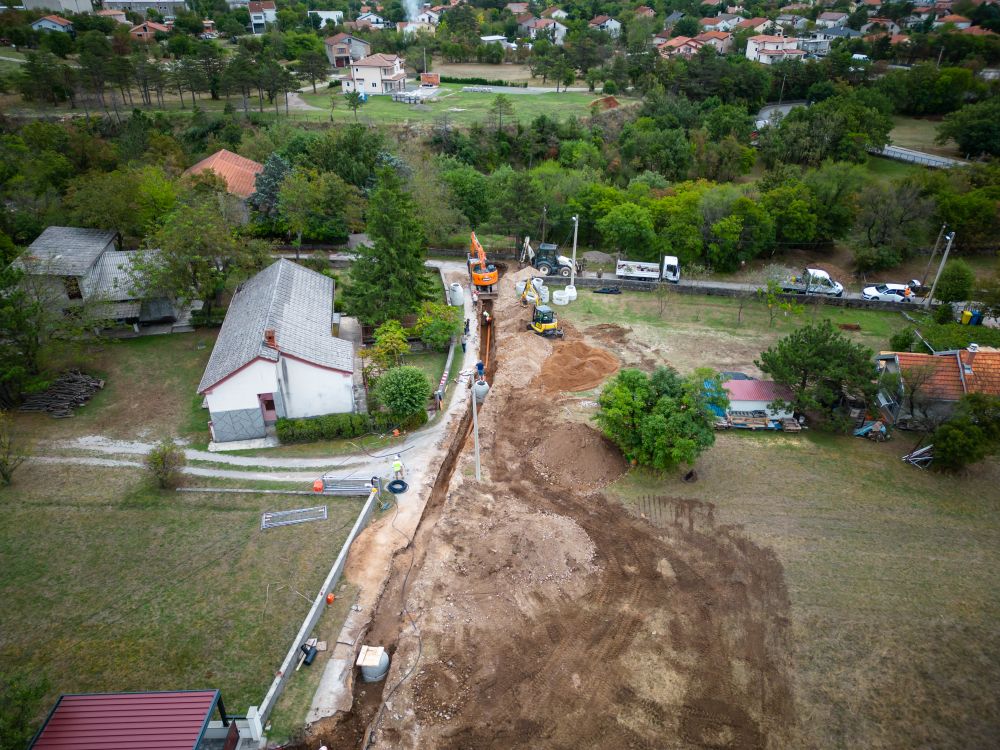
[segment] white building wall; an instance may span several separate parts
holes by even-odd
[[[792,418],[793,415],[791,411],[776,411],[770,408],[769,409],[770,401],[734,400],[730,402],[729,410],[742,412],[753,411],[764,411],[770,418],[779,419],[785,419]]]
[[[278,388],[276,363],[264,360],[257,360],[211,389],[206,395],[210,412],[224,412],[255,408],[259,408],[258,394],[276,392]]]
[[[354,412],[353,385],[353,378],[351,374],[319,367],[288,357],[281,357],[281,368],[282,391],[287,418],[301,418],[333,413]]]

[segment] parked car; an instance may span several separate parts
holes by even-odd
[[[863,290],[862,295],[865,300],[874,300],[894,302],[899,302],[907,299],[905,292],[908,287],[911,291],[910,300],[916,296],[916,291],[920,283],[914,280],[909,284],[885,283],[867,287]]]

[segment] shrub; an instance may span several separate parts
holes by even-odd
[[[947,265],[941,275],[934,295],[943,302],[954,302],[968,300],[972,293],[972,289],[975,279],[975,274],[968,264],[961,260],[952,260]]]
[[[388,409],[390,413],[406,418],[419,411],[424,411],[432,392],[432,385],[422,371],[413,366],[403,366],[389,370],[380,377],[374,388],[378,401]]]
[[[443,83],[467,84],[478,85],[499,86],[527,88],[528,82],[517,82],[507,81],[500,79],[490,79],[479,77],[467,77],[445,76],[442,75],[439,80]]]
[[[439,351],[446,351],[451,343],[452,338],[461,335],[463,323],[462,311],[457,307],[431,302],[425,302],[417,322],[416,330],[422,342],[432,349]]]
[[[934,322],[940,324],[949,324],[955,322],[954,314],[954,310],[952,306],[949,302],[944,302],[936,307],[933,314]]]
[[[181,470],[186,464],[186,458],[183,450],[168,439],[164,439],[150,451],[146,458],[146,466],[149,471],[161,489],[167,489],[175,487],[180,483],[181,475]]]
[[[7,487],[11,484],[14,471],[26,460],[26,455],[11,431],[12,421],[7,411],[0,411],[0,484]]]
[[[967,348],[970,343],[976,343],[982,346],[1000,347],[1000,330],[983,326],[964,326],[950,321],[946,324],[924,324],[920,326],[920,332],[931,347],[938,351],[943,351]]]
[[[603,95],[614,95],[618,93],[618,88],[615,82],[611,80],[606,80],[603,84]]]
[[[912,328],[906,328],[894,334],[890,337],[889,343],[891,351],[904,352],[910,351],[916,340],[916,336]]]
[[[427,421],[426,410],[421,410],[403,418],[388,413],[360,414],[347,413],[325,415],[317,417],[301,419],[278,419],[276,425],[276,434],[281,443],[285,444],[315,442],[323,440],[346,439],[358,438],[371,432],[387,432],[393,429],[412,430],[421,426]]]

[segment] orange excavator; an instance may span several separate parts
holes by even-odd
[[[499,273],[495,265],[488,263],[484,249],[476,236],[475,232],[471,233],[471,253],[468,259],[469,269],[473,284],[480,298],[491,298],[497,296],[494,287],[498,281]]]

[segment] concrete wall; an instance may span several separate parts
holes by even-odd
[[[266,431],[262,409],[258,406],[250,409],[211,412],[213,437],[215,442],[226,442],[240,440],[246,440],[265,437]]]
[[[325,414],[350,412],[354,411],[353,378],[351,374],[318,367],[305,362],[287,357],[283,357],[281,366],[282,392],[286,414],[290,418],[311,417]]]

